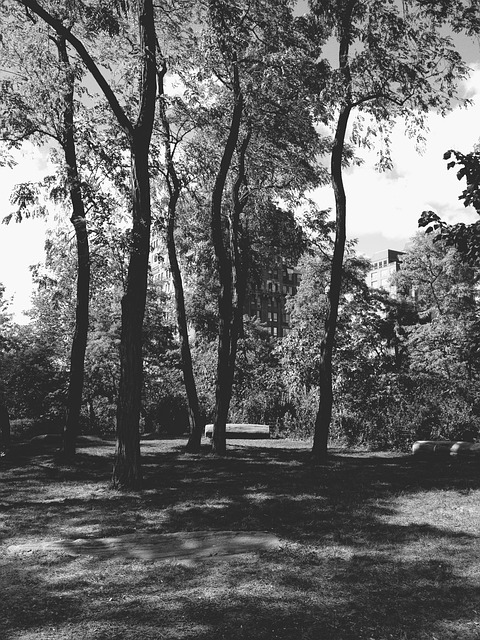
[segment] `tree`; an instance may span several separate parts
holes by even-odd
[[[9,450],[11,439],[10,424],[10,420],[4,386],[4,381],[0,379],[0,455],[4,455]],[[8,305],[4,298],[5,288],[0,282],[0,358],[8,347],[8,340],[5,329],[10,320],[8,312]]]
[[[450,225],[445,222],[433,211],[424,211],[419,220],[419,227],[425,228],[426,232],[433,235],[435,239],[440,241],[448,246],[456,247],[466,264],[478,265],[480,261],[480,220],[468,225],[461,223]],[[473,206],[478,214],[480,214],[480,151],[476,149],[472,152],[465,154],[452,150],[447,151],[444,155],[444,159],[448,160],[447,169],[458,167],[457,176],[459,180],[466,179],[466,187],[458,198],[463,201],[465,207]]]
[[[218,164],[212,171],[210,222],[219,286],[219,315],[216,402],[212,446],[216,453],[224,455],[226,450],[225,429],[231,398],[238,341],[242,328],[243,308],[251,264],[251,245],[255,237],[250,222],[254,215],[280,197],[287,199],[314,185],[318,179],[307,157],[315,159],[320,147],[311,119],[303,79],[299,82],[299,69],[307,74],[304,40],[296,41],[297,34],[288,3],[271,4],[260,1],[253,3],[226,3],[212,0],[209,4],[209,16],[211,27],[209,65],[218,80],[217,101],[212,113],[228,114],[229,119],[216,117],[213,123],[221,126],[214,134],[220,145],[215,153]],[[202,131],[201,140],[207,138]]]
[[[156,72],[156,36],[153,0],[140,0],[132,12],[138,23],[138,89],[137,114],[135,118],[130,117],[84,43],[69,27],[70,19],[67,11],[57,13],[55,5],[50,11],[35,0],[15,0],[21,5],[39,17],[73,48],[95,80],[112,110],[127,141],[131,157],[131,183],[132,221],[131,247],[126,289],[122,301],[121,364],[117,416],[117,442],[112,481],[114,486],[129,489],[140,488],[142,479],[140,455],[139,428],[142,382],[142,325],[145,310],[151,219],[149,160],[149,151],[153,125],[157,93]],[[99,16],[107,17],[113,31],[119,33],[118,20],[114,13],[102,8],[99,15],[89,14],[93,24]]]
[[[341,0],[334,2],[316,2],[310,2],[312,20],[323,38],[326,27],[338,42],[339,67],[326,74],[324,87],[319,95],[324,115],[326,103],[336,112],[330,170],[336,205],[335,242],[328,293],[324,336],[321,343],[320,374],[320,401],[316,422],[312,456],[317,461],[326,457],[333,402],[332,379],[332,357],[338,314],[342,267],[346,233],[346,198],[342,174],[347,129],[352,112],[369,119],[366,129],[367,138],[377,125],[385,146],[388,141],[389,128],[397,117],[406,118],[411,130],[418,131],[428,110],[432,108],[445,113],[455,92],[455,80],[466,75],[466,68],[448,39],[440,35],[441,19],[426,18],[416,2],[404,2],[402,8],[393,3],[386,3],[375,0]],[[361,125],[358,121],[353,127],[353,142],[366,142],[365,137],[360,134]],[[380,162],[385,167],[389,166],[388,153],[381,151]]]
[[[475,292],[478,281],[478,271],[463,263],[461,255],[457,250],[434,238],[430,235],[419,233],[412,241],[406,253],[402,258],[402,268],[396,276],[397,285],[401,290],[414,292],[417,311],[422,321],[415,324],[409,331],[410,364],[414,369],[452,380],[473,380],[478,372],[477,359],[479,346],[478,339],[478,311]]]
[[[203,426],[193,367],[192,357],[188,334],[188,327],[183,282],[175,240],[175,233],[177,222],[177,205],[182,191],[182,180],[178,173],[174,159],[174,150],[177,142],[172,134],[170,119],[167,112],[167,101],[164,94],[164,79],[167,72],[167,61],[162,57],[162,67],[158,74],[158,80],[161,94],[159,109],[165,155],[165,167],[168,196],[166,227],[166,241],[170,267],[174,286],[176,317],[182,363],[183,377],[188,403],[188,416],[190,432],[186,450],[190,452],[199,452]]]
[[[75,323],[71,347],[69,384],[67,402],[67,413],[64,427],[63,448],[64,455],[70,459],[74,456],[76,435],[78,431],[83,386],[85,350],[87,341],[90,270],[89,242],[81,179],[78,166],[75,124],[75,86],[81,75],[78,67],[71,63],[64,36],[49,36],[57,48],[57,61],[46,46],[44,34],[33,25],[26,30],[24,25],[19,25],[18,38],[31,41],[28,51],[18,52],[16,45],[9,46],[5,38],[2,43],[2,54],[17,70],[13,80],[6,82],[4,88],[5,97],[2,116],[5,125],[3,137],[11,145],[16,146],[23,140],[32,138],[39,143],[54,140],[63,151],[63,165],[59,169],[65,176],[65,186],[71,201],[71,221],[75,231],[77,256],[77,285]],[[17,205],[16,221],[21,222],[23,215],[31,215],[29,204],[35,204],[35,190],[26,184],[18,186],[12,197],[12,202]],[[38,96],[43,93],[45,97],[42,108],[38,108]],[[38,72],[39,66],[43,69],[41,77]],[[6,216],[5,221],[9,221],[12,216]]]

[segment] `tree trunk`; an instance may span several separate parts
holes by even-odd
[[[188,328],[185,307],[184,291],[181,273],[176,253],[174,234],[176,198],[173,202],[170,197],[169,208],[169,216],[167,230],[167,244],[170,266],[173,280],[175,296],[177,328],[179,333],[180,348],[185,389],[187,394],[190,435],[186,448],[190,452],[199,452],[203,428],[194,374],[188,334]]]
[[[99,435],[100,432],[98,428],[98,423],[95,410],[94,400],[92,396],[87,397],[87,402],[89,413],[89,431],[94,434]]]
[[[76,447],[76,440],[79,430],[79,423],[82,400],[84,376],[84,364],[88,333],[89,313],[90,265],[88,238],[85,218],[72,217],[72,222],[75,228],[77,247],[78,264],[77,271],[77,291],[75,331],[72,342],[70,365],[70,372],[67,405],[67,414],[63,437],[63,453],[69,459],[74,456]]]
[[[148,162],[148,142],[132,146],[132,170],[133,228],[126,285],[121,304],[122,310],[122,321],[120,348],[120,375],[117,411],[117,439],[112,481],[114,487],[126,489],[140,489],[142,480],[139,427],[143,381],[142,332],[146,301],[151,218],[150,211],[150,192]]]
[[[76,440],[79,430],[79,424],[83,390],[85,353],[87,342],[89,315],[90,265],[89,244],[84,204],[81,191],[81,185],[78,168],[74,132],[74,86],[75,78],[69,60],[64,36],[59,36],[57,42],[60,60],[65,69],[67,84],[67,89],[64,94],[63,131],[63,139],[62,144],[64,152],[69,189],[72,206],[72,212],[71,221],[75,230],[77,254],[77,274],[75,328],[71,348],[69,383],[67,401],[67,415],[63,433],[63,455],[68,458],[73,458],[75,454]]]
[[[147,411],[143,405],[141,407],[141,415],[143,416],[144,422],[144,433],[147,434],[154,434],[155,432],[155,428],[153,420],[151,414]]]
[[[9,413],[6,404],[3,392],[4,391],[0,390],[0,455],[5,454],[10,447],[11,443],[11,433]]]
[[[330,285],[327,297],[327,305],[324,336],[320,346],[319,378],[320,396],[319,408],[316,417],[312,457],[314,461],[326,460],[333,403],[332,372],[332,360],[342,282],[342,275],[346,236],[346,198],[342,173],[342,165],[346,132],[349,118],[352,108],[352,80],[349,62],[349,49],[351,40],[352,16],[357,0],[348,0],[344,6],[339,28],[340,39],[339,48],[339,67],[344,83],[345,97],[339,113],[331,155],[331,179],[335,197],[336,211],[334,251],[332,259]]]
[[[233,379],[232,354],[233,309],[231,281],[223,281],[219,301],[219,332],[217,358],[216,393],[215,416],[212,438],[212,449],[215,454],[226,455],[226,426],[232,391]]]
[[[128,489],[140,489],[142,482],[139,427],[143,377],[142,332],[146,301],[151,221],[151,210],[149,164],[149,150],[154,120],[157,91],[156,40],[153,0],[139,0],[137,8],[143,65],[140,83],[139,113],[134,127],[116,107],[113,99],[109,100],[121,125],[125,118],[124,126],[130,142],[131,160],[131,184],[133,225],[126,285],[122,303],[122,322],[120,352],[120,375],[117,411],[117,439],[112,478],[112,485],[117,488]]]
[[[148,154],[153,127],[157,92],[156,39],[153,0],[138,0],[134,9],[138,22],[142,67],[139,82],[139,107],[136,122],[132,122],[120,104],[112,88],[82,42],[57,18],[51,14],[35,0],[22,0],[23,4],[40,17],[73,46],[103,92],[119,124],[129,140],[131,156],[131,183],[133,228],[126,288],[122,301],[122,326],[120,352],[120,379],[117,412],[117,442],[112,481],[115,487],[130,489],[140,488],[141,482],[139,433],[142,375],[142,329],[146,298],[151,215]]]
[[[351,109],[350,105],[346,105],[340,110],[331,158],[331,178],[335,196],[336,210],[335,242],[331,268],[330,286],[327,297],[327,307],[325,323],[325,332],[321,343],[319,369],[320,402],[316,418],[312,456],[314,460],[321,461],[326,459],[333,403],[332,372],[332,360],[342,280],[342,273],[346,236],[346,198],[342,176],[342,165],[343,153],[346,130]]]
[[[230,237],[226,238],[231,233],[231,229],[225,229],[222,220],[222,208],[223,194],[228,173],[238,140],[243,110],[243,96],[241,90],[237,62],[233,61],[233,68],[234,104],[229,132],[212,194],[211,215],[211,229],[220,283],[219,308],[219,333],[216,390],[216,401],[212,440],[212,451],[220,455],[226,455],[226,425],[231,397],[233,380],[233,366],[236,348],[235,341],[232,296],[233,291],[232,252],[230,245]]]
[[[177,328],[178,330],[184,382],[187,397],[189,426],[190,436],[185,450],[192,453],[200,451],[203,426],[193,368],[192,356],[189,342],[183,283],[175,245],[175,228],[177,203],[180,196],[181,186],[174,163],[171,148],[170,126],[165,107],[164,99],[160,99],[160,115],[163,128],[165,151],[165,158],[167,169],[167,183],[169,195],[167,229],[166,240],[170,267],[174,286]],[[159,92],[163,97],[163,81],[167,68],[165,62],[162,71],[158,74],[159,82]]]
[[[224,274],[219,307],[220,311],[220,319],[216,398],[216,416],[218,423],[223,425],[223,429],[215,433],[215,426],[212,439],[213,450],[220,455],[226,455],[226,432],[225,428],[232,394],[238,341],[242,328],[244,302],[246,293],[248,266],[248,248],[246,238],[241,239],[240,229],[241,225],[240,218],[248,198],[247,193],[240,197],[240,187],[245,184],[245,155],[251,136],[250,130],[242,143],[239,154],[239,163],[237,176],[232,189],[233,213],[227,233],[229,233],[229,251],[225,252],[226,261],[220,272]]]

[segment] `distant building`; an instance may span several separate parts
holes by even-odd
[[[301,274],[299,270],[286,265],[280,258],[272,268],[263,269],[259,285],[255,288],[247,291],[244,307],[244,313],[252,317],[257,317],[273,337],[282,337],[288,334],[290,327],[290,314],[286,312],[285,305],[287,296],[296,294],[301,278]],[[170,297],[174,294],[172,277],[164,241],[157,236],[152,239],[150,261],[151,274],[154,282],[164,294]],[[170,310],[165,319],[173,323],[174,315]]]
[[[367,283],[370,288],[377,289],[383,289],[393,296],[397,295],[397,290],[395,285],[392,281],[392,276],[401,269],[401,257],[405,252],[388,249],[376,253],[371,258],[372,264],[372,268],[367,276]]]
[[[290,316],[285,307],[287,296],[295,295],[301,280],[301,272],[296,268],[291,267],[279,259],[274,267],[262,270],[261,284],[253,290],[247,292],[245,307],[245,314],[259,319],[261,324],[265,325],[271,335],[279,338],[288,334],[291,325]]]
[[[164,241],[157,236],[152,239],[151,245],[150,262],[151,273],[154,282],[162,292],[170,295],[174,293],[173,282],[166,248]]]

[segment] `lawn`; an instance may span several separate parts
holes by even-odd
[[[310,466],[308,444],[283,440],[231,441],[227,459],[183,453],[184,440],[143,441],[145,489],[135,494],[109,490],[113,443],[85,443],[74,466],[55,465],[53,448],[21,448],[9,458],[0,459],[0,639],[5,640],[126,640],[267,640],[271,639],[314,640],[428,640],[480,640],[480,476],[477,461],[451,459],[422,461],[407,455],[363,453],[334,450],[327,466]],[[229,556],[192,560],[156,560],[84,553],[75,555],[49,545],[53,541],[129,536],[144,539],[150,535],[202,531],[260,531],[274,534],[280,541],[279,548]]]

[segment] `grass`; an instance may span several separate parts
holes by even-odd
[[[183,453],[184,440],[143,441],[145,490],[138,493],[114,492],[108,488],[114,445],[93,443],[80,449],[75,466],[56,466],[51,449],[32,451],[24,448],[0,463],[0,637],[4,640],[138,640],[268,640],[272,639],[313,640],[478,640],[480,636],[480,478],[478,462],[466,460],[417,461],[410,456],[335,451],[327,465],[315,468],[309,464],[309,445],[286,441],[232,441],[227,459]],[[281,550],[189,564],[69,555],[47,549],[13,554],[10,546],[44,543],[57,539],[204,530],[267,531],[281,538]]]

